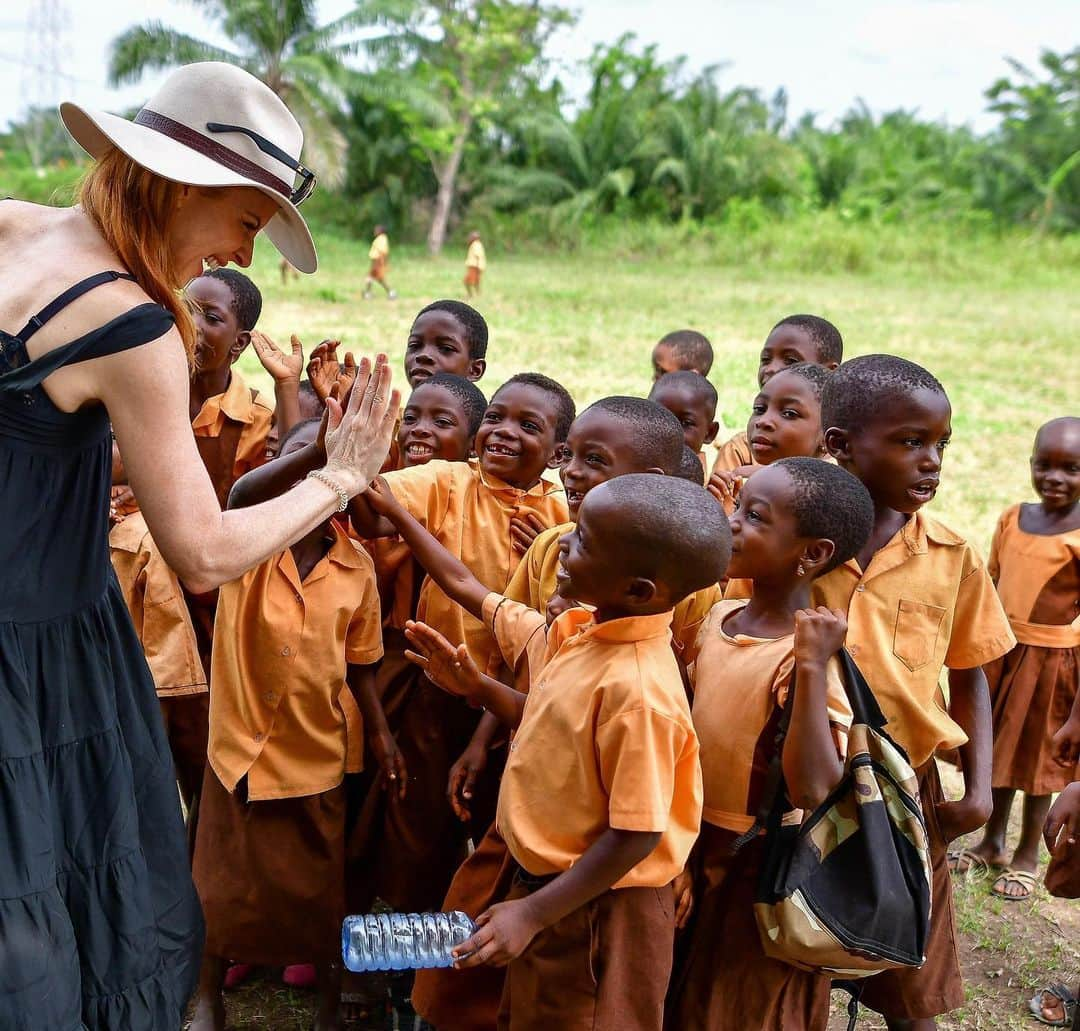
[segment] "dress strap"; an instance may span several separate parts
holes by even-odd
[[[101,285],[121,279],[135,281],[135,277],[128,273],[123,273],[109,270],[92,275],[68,288],[31,318],[16,337],[25,344],[33,334],[65,307],[84,294]]]

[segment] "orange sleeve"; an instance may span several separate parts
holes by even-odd
[[[1000,573],[1000,548],[1001,540],[1007,521],[1008,511],[999,518],[993,536],[987,566],[988,573],[992,581],[997,584]]]
[[[252,405],[253,422],[243,428],[238,445],[234,467],[234,476],[238,478],[247,472],[266,463],[266,444],[273,422],[273,411],[259,397]]]
[[[546,617],[527,605],[511,600],[493,591],[484,599],[482,612],[484,623],[492,632],[507,665],[511,670],[516,669],[522,656],[535,649],[538,634],[546,638]]]
[[[450,500],[458,485],[459,466],[465,476],[471,475],[466,464],[435,461],[424,465],[386,473],[384,478],[399,503],[433,535],[438,535],[450,506]]]
[[[986,664],[1010,651],[1017,643],[988,572],[976,552],[968,547],[952,620],[952,631],[944,664],[951,669],[968,669]]]
[[[371,575],[365,587],[361,605],[357,608],[347,629],[345,645],[345,655],[348,663],[358,665],[370,665],[383,657],[382,624],[381,607],[374,575]]]
[[[673,719],[650,708],[642,706],[620,712],[597,728],[596,740],[601,779],[608,796],[608,821],[611,828],[645,832],[662,832],[667,829],[672,809],[677,779],[677,768],[688,742],[689,730]]]

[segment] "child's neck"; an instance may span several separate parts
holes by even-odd
[[[192,378],[190,392],[190,404],[193,418],[198,413],[207,399],[225,393],[229,386],[232,378],[231,366],[226,365],[221,368],[199,372]]]
[[[782,583],[771,583],[755,579],[751,597],[744,608],[735,614],[728,623],[729,628],[747,636],[763,638],[778,638],[794,633],[796,611],[810,607],[810,582],[805,580],[786,581]]]
[[[329,552],[332,542],[333,532],[329,521],[311,531],[292,545],[290,549],[302,583],[307,578],[318,563]]]
[[[879,503],[874,499],[874,524],[869,538],[857,556],[858,563],[863,572],[867,569],[875,554],[883,547],[898,533],[912,516]]]
[[[496,474],[484,469],[482,460],[479,465],[479,468],[486,480],[494,479],[512,488],[524,491],[530,490],[542,481],[542,476],[537,476],[526,482],[517,477],[504,479]]]
[[[1025,504],[1021,508],[1019,521],[1021,529],[1028,533],[1050,536],[1071,531],[1080,528],[1080,501],[1074,501],[1071,505],[1057,509],[1047,509],[1044,503]]]

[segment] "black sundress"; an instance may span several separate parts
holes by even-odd
[[[157,305],[146,303],[31,362],[24,344],[40,326],[83,292],[127,275],[105,271],[64,292],[14,336],[0,329],[0,1028],[10,1031],[177,1031],[197,977],[202,941],[202,916],[192,882],[176,783],[152,679],[111,566],[107,542],[111,441],[108,413],[100,404],[67,414],[54,407],[40,383],[61,366],[127,350],[161,337],[173,317]]]

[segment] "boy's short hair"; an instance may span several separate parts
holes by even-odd
[[[705,487],[705,471],[699,455],[684,443],[681,460],[676,475],[680,478],[696,484],[701,487]]]
[[[599,485],[587,495],[585,505],[596,492],[606,491],[618,505],[623,515],[619,551],[633,574],[656,580],[667,586],[676,602],[719,581],[726,571],[731,552],[731,532],[723,509],[710,494],[701,487],[674,476],[657,476],[643,473],[620,476]]]
[[[225,267],[205,271],[202,275],[224,282],[232,294],[232,308],[241,329],[247,331],[253,330],[261,313],[262,303],[261,293],[251,279],[236,269]]]
[[[659,340],[657,346],[669,347],[675,355],[692,370],[696,370],[704,376],[710,371],[714,360],[714,351],[709,339],[699,332],[689,329],[684,329],[668,333]]]
[[[788,373],[799,376],[809,383],[816,398],[820,401],[822,396],[822,392],[825,384],[835,372],[818,364],[806,362],[793,364],[782,369],[777,375]]]
[[[643,470],[655,466],[670,475],[675,474],[680,466],[685,445],[681,424],[674,414],[659,404],[644,398],[618,395],[602,398],[584,410],[599,409],[628,424],[627,444],[633,449],[635,458]]]
[[[555,403],[556,422],[555,426],[556,442],[560,443],[566,440],[570,427],[576,416],[575,402],[565,387],[553,379],[540,373],[528,372],[514,375],[500,386],[492,396],[492,403],[502,390],[511,385],[518,384],[530,386],[549,394]]]
[[[484,395],[472,381],[460,376],[440,371],[416,386],[413,393],[424,387],[433,386],[441,387],[460,401],[468,423],[469,435],[474,437],[479,427],[488,404]]]
[[[782,468],[793,483],[793,507],[799,535],[810,538],[825,538],[834,542],[835,551],[830,561],[822,570],[822,575],[856,556],[869,538],[874,524],[874,506],[868,490],[857,477],[836,465],[815,458],[795,457],[778,460],[771,468]]]
[[[695,399],[703,402],[714,415],[718,402],[718,394],[715,388],[705,376],[696,372],[685,370],[680,370],[663,374],[655,382],[650,391],[650,400],[661,387],[670,386],[687,390]]]
[[[482,315],[474,308],[466,303],[450,299],[442,299],[429,304],[418,312],[416,319],[430,311],[443,311],[453,316],[462,326],[465,331],[465,340],[469,350],[470,359],[485,359],[489,336],[488,326]]]
[[[321,423],[321,417],[302,420],[294,424],[284,435],[279,442],[278,447],[278,456],[282,453],[289,442],[295,436],[302,430],[314,426],[318,427]]]
[[[824,363],[834,362],[838,364],[843,360],[843,342],[840,332],[834,324],[819,316],[808,314],[795,314],[786,317],[778,322],[770,333],[785,325],[792,325],[804,330],[817,347],[819,362]]]
[[[906,399],[918,390],[927,390],[947,396],[942,384],[922,366],[894,355],[877,354],[854,358],[843,364],[829,376],[822,391],[822,429],[838,428],[849,431],[857,431],[872,423],[876,415],[889,401]]]

